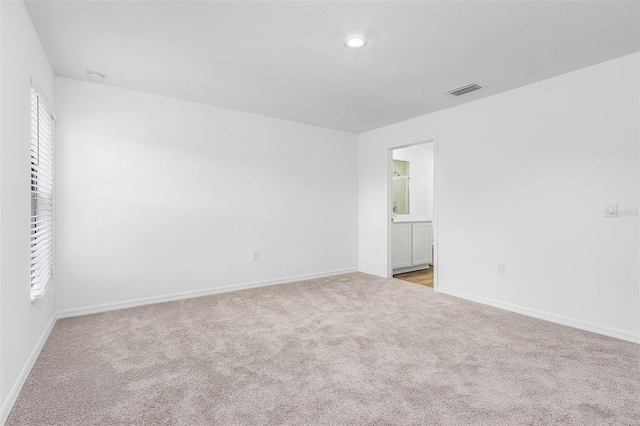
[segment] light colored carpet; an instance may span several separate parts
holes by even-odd
[[[61,320],[56,324],[9,417],[7,425],[464,425],[640,425],[640,345],[577,330],[439,294],[424,286],[357,273],[303,282],[255,289]]]

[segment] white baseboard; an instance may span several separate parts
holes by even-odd
[[[436,291],[445,294],[498,308],[536,318],[559,324],[616,338],[634,343],[640,344],[640,336],[627,331],[584,321],[547,312],[520,306],[459,291],[439,287]]]
[[[384,274],[377,271],[369,270],[361,268],[360,267],[359,272],[367,274],[372,275],[383,278],[387,278],[385,272]]]
[[[229,285],[225,286],[170,294],[129,300],[117,302],[63,310],[57,312],[58,319],[85,315],[152,304],[192,298],[227,292],[288,283],[313,279],[354,272],[358,271],[357,267],[350,269],[338,270],[312,274],[288,277],[277,279],[238,284]]]
[[[0,410],[0,425],[4,425],[12,409],[27,378],[54,326],[58,316],[54,313],[29,357],[12,388],[4,404]]]

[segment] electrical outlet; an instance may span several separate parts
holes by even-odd
[[[259,261],[259,257],[260,257],[259,251],[254,251],[252,254],[252,260],[255,261]]]
[[[498,263],[497,266],[497,274],[505,274],[505,264],[503,263]]]

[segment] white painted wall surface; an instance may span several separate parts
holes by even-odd
[[[55,309],[54,297],[55,285],[50,285],[44,298],[30,303],[30,143],[30,77],[35,78],[49,103],[54,103],[54,75],[26,9],[22,1],[1,1],[0,5],[1,105],[0,152],[0,269],[0,425],[4,421],[36,356],[50,329]]]
[[[635,213],[639,206],[639,54],[633,54],[494,96],[359,135],[359,258],[360,270],[383,276],[387,273],[387,161],[389,148],[427,140],[437,134],[437,255],[439,290],[630,340],[639,341],[639,266],[638,217],[628,215],[613,219],[603,217],[606,202],[617,202],[621,212]],[[497,262],[506,262],[506,275],[496,275]]]
[[[393,158],[397,160],[409,161],[410,171],[410,181],[409,185],[410,199],[410,208],[408,214],[400,214],[396,215],[396,221],[433,221],[433,143],[428,143],[407,147],[393,151]]]
[[[57,156],[57,258],[58,307],[62,313],[77,312],[95,306],[252,283],[353,270],[357,270],[357,135],[165,97],[64,78],[56,78],[58,125]],[[253,250],[260,251],[260,261],[252,261]]]

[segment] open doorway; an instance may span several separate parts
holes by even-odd
[[[390,149],[389,207],[391,219],[389,234],[390,246],[389,255],[390,273],[393,277],[417,284],[435,288],[435,262],[434,213],[435,198],[434,194],[435,162],[435,141]]]

